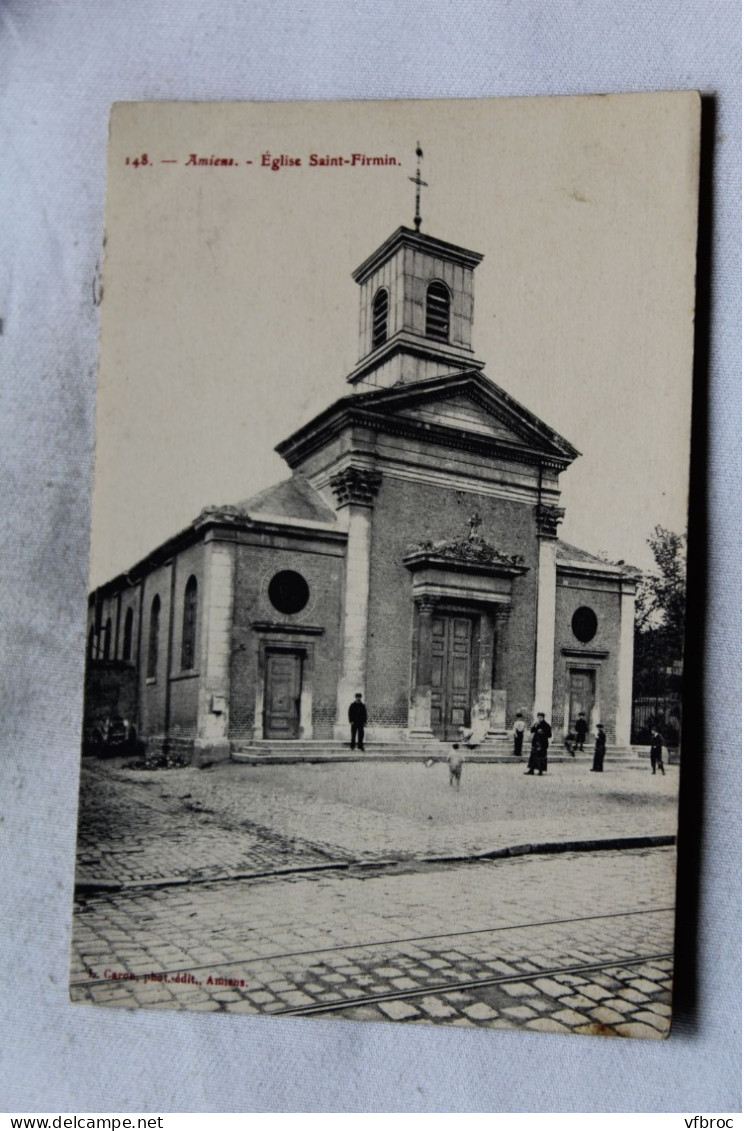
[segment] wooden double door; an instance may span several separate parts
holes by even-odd
[[[444,740],[456,739],[460,726],[469,726],[471,721],[471,708],[473,665],[474,622],[471,617],[454,614],[435,614],[432,619],[431,682],[431,727],[434,734]]]
[[[264,723],[263,727],[264,739],[298,739],[300,730],[300,709],[302,686],[303,655],[299,652],[289,651],[269,651],[266,655],[264,701]]]

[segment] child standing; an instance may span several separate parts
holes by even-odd
[[[448,760],[449,774],[449,785],[454,787],[459,791],[461,782],[462,768],[464,760],[464,756],[461,752],[459,743],[454,743]]]

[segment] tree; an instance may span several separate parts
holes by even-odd
[[[686,537],[667,530],[657,525],[647,543],[651,548],[657,570],[643,574],[636,598],[636,632],[641,633],[656,632],[663,638],[669,651],[670,661],[682,659],[684,632],[686,576]]]
[[[653,535],[647,540],[654,558],[655,569],[642,575],[636,597],[634,680],[634,702],[641,705],[642,720],[634,720],[635,741],[649,741],[651,725],[658,725],[671,745],[677,745],[681,721],[681,668],[684,640],[686,557],[686,537],[656,525]]]

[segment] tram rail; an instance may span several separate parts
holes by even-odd
[[[590,964],[570,965],[541,970],[537,973],[529,975],[523,974],[495,976],[491,978],[466,981],[457,980],[419,988],[368,995],[342,1001],[318,1003],[310,1006],[292,1007],[272,1011],[272,1016],[306,1016],[330,1013],[393,1001],[414,999],[420,997],[436,996],[457,991],[473,991],[516,983],[530,983],[538,980],[567,974],[580,975],[593,974],[621,966],[626,968],[651,962],[673,960],[673,954],[669,952],[647,954],[630,959],[621,958]]]
[[[510,932],[592,923],[603,921],[663,914],[674,914],[674,906],[635,909],[591,915],[538,920],[465,930],[385,939],[376,939],[331,946],[311,947],[296,951],[246,955],[216,963],[192,964],[157,971],[165,982],[182,974],[242,969],[257,964],[279,963],[304,958],[320,958],[325,955],[359,951],[392,949],[396,947],[443,942],[451,945],[453,940],[491,934],[495,936]],[[598,965],[556,967],[554,972],[569,973],[620,965],[641,964],[660,955],[626,957],[620,956],[605,960]],[[541,970],[533,974],[522,972],[516,975],[496,976],[492,979],[476,980],[472,985],[494,985],[511,981],[528,981],[537,978],[550,976],[551,970]],[[89,972],[87,977],[70,981],[70,989],[85,987],[90,988],[111,984],[111,978],[91,977]],[[380,1001],[445,991],[430,985],[416,990],[394,992],[387,996],[379,995]],[[309,1013],[330,1011],[350,1007],[352,999],[341,1002],[324,1003],[306,1008]],[[449,989],[468,988],[472,983],[457,981],[447,985]],[[300,1007],[274,1012],[302,1014],[306,1010]],[[361,999],[355,1004],[366,1004],[368,999]],[[670,957],[666,951],[660,957]]]

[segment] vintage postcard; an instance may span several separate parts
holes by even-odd
[[[550,99],[376,103],[116,104],[111,113],[81,791],[71,983],[72,1000],[114,1006],[349,1018],[634,1037],[665,1037],[671,1024],[678,782],[685,757],[681,699],[700,120],[699,95],[682,92]]]

